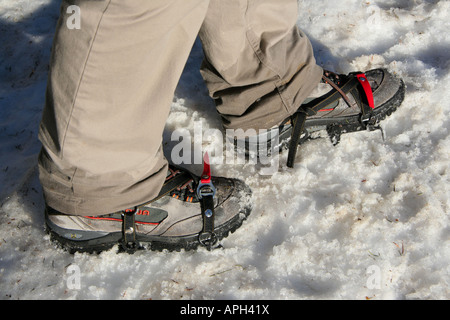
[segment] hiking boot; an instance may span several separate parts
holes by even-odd
[[[374,69],[365,73],[357,72],[343,75],[325,71],[317,90],[316,95],[306,100],[293,115],[288,118],[279,126],[271,129],[257,137],[245,138],[245,142],[235,139],[235,144],[238,148],[244,145],[246,155],[251,151],[272,153],[279,152],[285,149],[289,149],[288,162],[288,167],[293,167],[298,145],[317,136],[316,132],[326,130],[334,146],[339,143],[341,134],[365,130],[381,129],[379,122],[390,115],[401,105],[405,95],[405,85],[402,80],[385,69]]]
[[[185,170],[170,166],[166,180],[158,196],[148,203],[122,211],[100,216],[76,216],[63,214],[49,207],[46,208],[45,215],[46,225],[52,239],[57,241],[62,247],[72,252],[98,252],[110,249],[117,244],[122,251],[131,252],[140,249],[179,251],[182,249],[189,250],[203,246],[210,249],[216,245],[218,241],[239,228],[251,211],[251,189],[241,180],[218,177],[211,177],[206,170],[200,178]]]

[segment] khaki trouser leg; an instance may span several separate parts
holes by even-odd
[[[77,215],[99,215],[121,210],[150,200],[158,194],[166,176],[167,166],[161,147],[162,134],[175,89],[194,41],[208,8],[209,0],[132,0],[72,1],[64,0],[55,38],[47,91],[47,97],[40,129],[40,136],[43,146],[39,161],[41,179],[47,204],[63,213]],[[78,5],[81,10],[81,30],[67,28],[66,22],[70,14],[66,13],[68,5]]]
[[[322,69],[316,65],[311,45],[308,39],[297,27],[298,9],[297,0],[211,0],[208,13],[200,33],[206,57],[201,71],[211,95],[216,101],[218,111],[222,117],[225,128],[238,129],[267,129],[280,123],[294,113],[320,81],[322,74]]]
[[[322,70],[316,66],[309,41],[296,27],[297,11],[297,0],[131,0],[73,1],[64,0],[55,39],[48,84],[46,105],[44,110],[40,133],[43,148],[39,160],[41,181],[47,204],[63,213],[79,215],[99,215],[121,210],[148,201],[157,195],[166,176],[167,164],[161,148],[162,134],[175,89],[195,38],[204,20],[203,28],[200,33],[206,57],[202,73],[213,98],[218,102],[217,110],[223,116],[225,128],[268,128],[279,123],[294,112],[319,81]],[[66,28],[66,9],[73,3],[81,8],[81,30]]]

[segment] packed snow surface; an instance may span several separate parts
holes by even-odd
[[[400,109],[381,124],[386,136],[384,142],[379,131],[346,134],[335,148],[328,139],[317,139],[304,144],[299,150],[295,169],[287,169],[283,155],[278,169],[273,175],[262,175],[259,166],[218,164],[213,167],[213,174],[241,178],[251,186],[254,194],[254,210],[242,227],[222,241],[223,248],[209,252],[203,249],[192,252],[139,252],[133,255],[118,254],[116,248],[98,255],[80,254],[71,255],[55,247],[44,231],[42,191],[37,176],[37,155],[40,149],[37,132],[43,106],[51,44],[61,1],[43,0],[0,0],[0,201],[0,299],[371,299],[449,299],[449,242],[450,68],[450,2],[443,0],[423,0],[325,1],[299,0],[298,26],[311,38],[320,66],[342,73],[385,67],[403,78],[407,86],[406,98]],[[166,152],[175,144],[170,141],[171,132],[180,126],[192,130],[195,123],[201,123],[204,130],[222,126],[198,70],[203,56],[201,44],[196,41],[176,92],[164,135]],[[205,149],[218,142],[213,139],[204,142]]]

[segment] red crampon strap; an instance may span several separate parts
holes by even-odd
[[[210,167],[209,156],[207,152],[206,152],[203,159],[204,165],[203,172],[201,176],[201,183],[203,184],[207,184],[211,183],[211,172]]]
[[[374,109],[375,107],[374,99],[372,89],[368,80],[365,74],[361,73],[362,74],[357,74],[356,76],[362,86],[364,91],[366,95],[367,100],[370,108]]]
[[[216,190],[212,183],[210,165],[208,153],[205,153],[204,158],[204,167],[197,189],[197,195],[200,201],[204,196],[206,196],[210,195],[214,197],[216,192]]]

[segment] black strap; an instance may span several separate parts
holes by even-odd
[[[203,222],[203,228],[199,236],[199,242],[209,250],[211,250],[212,246],[215,245],[218,239],[214,231],[214,226],[215,228],[214,222],[215,218],[214,203],[214,198],[211,194],[207,196],[203,196],[200,200]]]
[[[323,96],[317,98],[301,106],[301,109],[309,115],[309,116],[317,114],[317,112],[323,109],[326,109],[340,99],[344,97],[344,101],[351,107],[352,107],[351,103],[346,95],[350,93],[354,93],[353,89],[358,89],[359,83],[358,79],[354,76],[351,75],[345,79],[344,83],[340,86],[338,86],[331,81],[331,80],[324,77],[324,81],[332,86],[333,90]],[[355,100],[358,102],[358,99]]]
[[[192,177],[187,171],[182,171],[174,177],[165,182],[160,191],[159,195],[149,203],[154,202],[176,189],[181,185],[182,185],[193,178]]]
[[[366,129],[372,119],[372,110],[369,106],[367,99],[356,75],[357,73],[353,73],[344,78],[343,84],[339,86],[323,75],[323,80],[334,88],[330,92],[323,96],[302,105],[296,113],[291,118],[292,126],[293,126],[292,130],[287,163],[288,167],[293,168],[300,138],[303,132],[307,116],[311,116],[335,103],[342,98],[351,107],[353,107],[347,95],[352,94],[361,111],[360,121],[363,127]]]
[[[300,138],[303,131],[306,119],[306,113],[302,112],[297,112],[292,118],[292,123],[293,127],[292,130],[288,156],[287,165],[288,167],[293,168]]]
[[[212,246],[215,245],[218,239],[214,231],[214,221],[215,217],[214,204],[214,199],[216,192],[216,190],[212,182],[208,153],[204,155],[204,167],[203,172],[198,183],[197,190],[197,197],[200,202],[203,221],[203,228],[199,235],[199,242],[209,250],[211,250]]]
[[[137,207],[123,211],[122,216],[122,232],[121,247],[122,251],[133,252],[139,248],[139,245],[136,238],[136,232],[135,215],[137,211]]]

